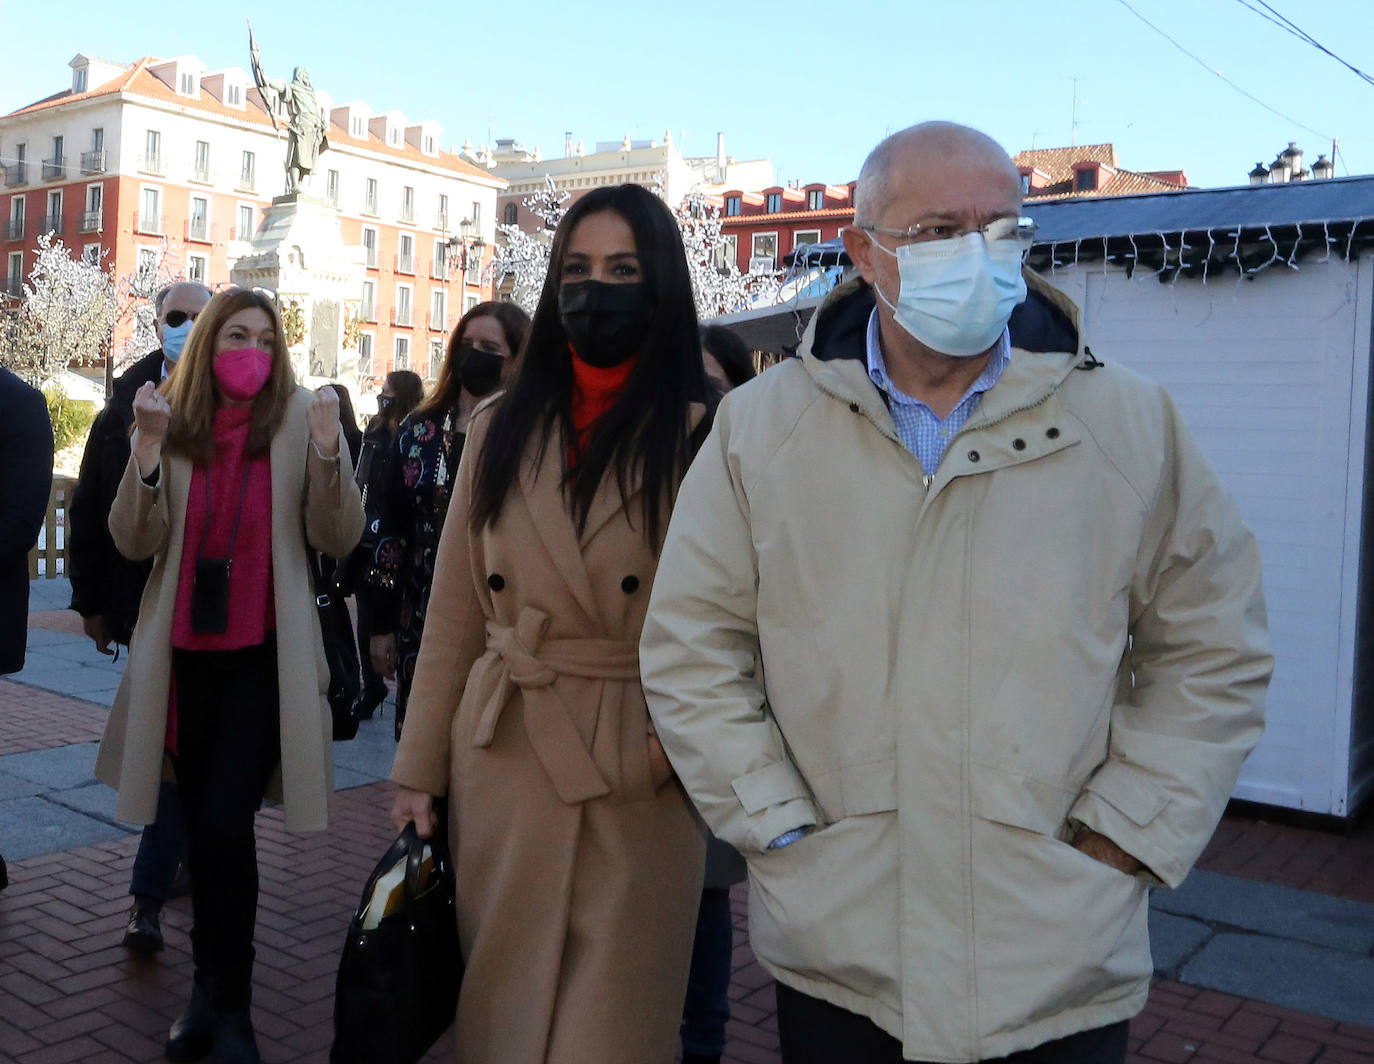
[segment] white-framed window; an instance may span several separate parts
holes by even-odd
[[[22,293],[23,273],[23,252],[12,252],[8,254],[7,264],[6,285],[5,289],[7,294],[11,296],[17,296]]]
[[[799,230],[794,232],[793,249],[808,245],[820,243],[821,239],[820,229],[812,229],[808,230]]]
[[[256,191],[256,159],[255,152],[246,150],[241,153],[241,162],[238,188],[248,191]]]
[[[398,237],[398,248],[396,262],[396,272],[408,274],[414,274],[414,238],[412,234],[402,233]]]
[[[479,296],[475,294],[467,294],[464,298],[464,312],[465,314],[475,308],[481,301]]]
[[[423,140],[423,153],[432,155],[436,153],[435,144],[435,138],[431,135],[426,134]]]
[[[775,269],[778,251],[777,236],[777,231],[772,231],[753,234],[751,249],[751,267],[757,265],[762,268],[769,269]]]
[[[474,245],[470,245],[467,249],[467,268],[464,275],[464,283],[468,285],[476,285],[480,283],[480,275],[482,264],[482,249]]]
[[[82,261],[89,265],[100,266],[102,257],[102,245],[99,243],[83,244],[82,253]]]
[[[22,235],[22,224],[25,218],[25,208],[26,198],[23,193],[18,193],[11,196],[10,207],[10,219],[12,223],[17,223]]]
[[[442,367],[444,355],[444,341],[432,338],[429,342],[429,352],[426,379],[431,381],[436,380]]]
[[[74,93],[82,93],[86,91],[87,87],[87,79],[88,71],[84,67],[75,71],[74,88]]]
[[[513,202],[505,204],[504,211],[504,222],[509,225],[516,224],[518,220],[518,205]]]
[[[470,218],[472,223],[472,233],[474,237],[480,236],[481,232],[482,220],[481,205],[480,201],[472,201]]]
[[[366,178],[365,183],[365,192],[362,213],[374,217],[378,215],[378,183],[376,178]]]
[[[389,143],[394,146],[399,146],[401,139],[401,129],[397,126],[392,126],[389,132]]]
[[[179,79],[179,91],[181,95],[188,96],[192,96],[196,94],[196,78],[194,74],[190,72],[181,72]]]
[[[193,177],[195,181],[210,182],[210,147],[209,142],[202,140],[196,140],[195,145],[194,172]]]
[[[429,329],[433,331],[444,331],[445,327],[446,295],[445,290],[435,287],[431,292],[431,299]]]
[[[782,195],[779,191],[766,194],[765,205],[765,213],[779,213],[782,209]]]
[[[808,191],[807,196],[807,209],[812,211],[821,210],[824,206],[824,189],[813,189]]]
[[[86,190],[86,211],[91,212],[98,212],[102,210],[103,206],[103,182],[95,182],[97,183],[88,184]]]
[[[362,283],[362,295],[359,308],[360,320],[371,322],[376,321],[376,289],[375,282],[367,280]]]
[[[375,335],[370,332],[359,332],[358,337],[358,345],[359,365],[358,370],[360,378],[367,378],[375,375],[374,364],[374,353]]]
[[[449,227],[449,207],[448,196],[445,194],[439,194],[438,199],[438,207],[436,215],[436,222],[435,227],[441,231],[447,231]]]
[[[737,195],[726,196],[725,204],[727,216],[739,216],[742,212],[742,207],[741,196]]]
[[[200,196],[191,196],[186,239],[199,242],[208,242],[210,238],[209,203],[208,198]]]
[[[412,286],[408,284],[397,284],[395,291],[395,306],[393,324],[400,326],[411,326],[413,322]]]
[[[159,257],[158,248],[147,246],[141,246],[137,248],[136,269],[136,282],[140,291],[145,294],[151,295],[157,284],[157,273]]]
[[[715,259],[714,264],[719,271],[726,272],[731,266],[738,267],[738,234],[723,234],[720,239],[720,243],[715,247]]]
[[[338,170],[334,169],[328,169],[326,176],[326,202],[331,206],[337,207],[339,203],[339,190],[340,174]]]
[[[161,131],[149,129],[145,133],[145,146],[144,155],[140,169],[147,173],[162,174],[161,149]]]
[[[361,230],[361,241],[365,254],[365,265],[370,268],[378,268],[378,252],[379,232],[376,227],[368,226],[363,226]]]
[[[242,86],[237,83],[227,83],[225,91],[225,103],[230,106],[238,108],[242,106],[243,101],[242,90]]]
[[[158,234],[162,233],[161,204],[161,190],[153,186],[142,186],[140,193],[140,211],[138,216],[136,230],[143,233]]]
[[[414,223],[415,191],[413,186],[403,186],[402,191],[400,213],[400,220],[407,223]]]
[[[393,370],[399,370],[409,369],[410,339],[406,336],[396,336],[394,340]]]
[[[205,255],[192,254],[187,257],[187,276],[188,280],[204,284],[208,275],[208,259]]]
[[[62,190],[50,190],[47,195],[47,209],[45,221],[45,230],[62,233],[62,209],[63,205]]]
[[[433,255],[431,276],[436,279],[446,280],[448,275],[448,268],[449,246],[446,240],[440,239],[435,239],[433,247]]]
[[[254,205],[240,202],[237,206],[237,221],[235,235],[236,239],[243,241],[251,240],[255,232],[255,209]]]
[[[103,127],[97,127],[92,129],[92,152],[100,152],[104,150],[104,131]]]

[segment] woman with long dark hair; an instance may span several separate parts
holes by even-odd
[[[117,788],[120,820],[145,824],[154,818],[165,758],[170,755],[185,813],[192,888],[194,977],[188,1009],[170,1028],[165,1055],[173,1062],[197,1061],[213,1052],[220,1062],[255,1064],[259,1058],[249,1010],[258,888],[254,817],[265,795],[281,798],[288,831],[324,830],[332,785],[328,685],[307,549],[343,558],[357,542],[364,520],[339,421],[337,393],[326,387],[312,394],[295,382],[274,302],[255,291],[231,289],[214,296],[196,321],[174,375],[157,390],[148,382],[135,395],[131,454],[108,520],[114,544],[130,560],[152,559],[128,661],[96,762],[96,776]]]
[[[369,649],[373,672],[397,680],[395,734],[398,739],[404,724],[412,678],[424,628],[436,553],[472,411],[481,400],[500,388],[508,363],[522,343],[530,319],[515,303],[483,302],[469,310],[454,327],[435,389],[402,423],[388,468],[379,510],[378,546],[372,580],[374,587],[367,624],[372,634]]]
[[[383,678],[373,667],[371,657],[371,620],[375,607],[373,600],[377,580],[394,581],[394,577],[385,573],[379,566],[377,555],[380,539],[381,516],[396,437],[400,424],[423,399],[423,383],[418,374],[408,370],[392,370],[385,378],[377,399],[378,413],[369,422],[363,436],[355,478],[361,491],[365,514],[363,538],[350,563],[343,590],[355,596],[357,622],[356,631],[362,683],[354,715],[360,719],[369,719],[388,694]]]
[[[672,502],[704,427],[704,377],[687,266],[677,226],[663,203],[642,187],[628,185],[594,190],[573,204],[554,235],[548,274],[516,377],[501,400],[475,415],[441,544],[426,631],[392,777],[400,786],[391,817],[427,836],[435,827],[435,797],[446,795],[458,877],[458,922],[465,969],[456,1022],[456,1057],[467,1064],[666,1064],[673,1059],[702,877],[703,834],[652,730],[639,681],[637,645]]]

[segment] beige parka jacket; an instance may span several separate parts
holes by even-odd
[[[864,330],[874,297],[860,281],[837,288],[810,325],[798,358],[727,395],[675,506],[641,642],[642,679],[651,713],[675,768],[711,829],[749,858],[751,944],[766,968],[785,984],[868,1017],[899,1039],[907,1058],[955,1063],[993,1058],[1126,1018],[1143,1008],[1152,971],[1147,929],[1148,887],[1179,884],[1211,835],[1246,755],[1261,735],[1263,698],[1271,668],[1257,545],[1161,388],[1081,350],[1075,307],[1060,293],[1030,274],[1031,299],[1012,322],[1012,362],[928,478],[901,442],[864,362]],[[1075,850],[1066,840],[1080,824],[1105,834],[1146,866],[1130,877]],[[778,834],[809,823],[820,830],[782,849],[765,850]]]
[[[363,511],[341,431],[339,458],[326,461],[310,445],[306,414],[314,395],[303,387],[294,394],[270,446],[272,502],[271,562],[276,615],[282,761],[268,788],[269,797],[283,802],[285,826],[294,832],[325,829],[332,790],[331,717],[326,699],[329,677],[305,545],[335,557],[345,557],[362,535]],[[186,457],[163,450],[159,486],[150,489],[139,476],[136,461],[131,455],[108,520],[116,547],[129,559],[153,558],[153,567],[143,594],[130,654],[97,757],[96,777],[118,789],[117,816],[128,823],[150,823],[155,819],[158,788],[164,773],[164,749],[172,659],[171,641],[192,465]]]

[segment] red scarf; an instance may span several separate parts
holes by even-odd
[[[635,365],[637,356],[617,365],[608,367],[596,367],[583,360],[569,344],[573,376],[571,410],[575,432],[575,440],[569,442],[569,466],[575,466],[579,456],[588,448],[596,421],[610,409],[619,398]]]

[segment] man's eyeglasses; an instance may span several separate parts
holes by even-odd
[[[1017,242],[1023,251],[1028,251],[1033,244],[1038,225],[1033,219],[1023,216],[998,218],[978,227],[968,228],[946,223],[915,224],[904,229],[895,229],[869,225],[857,226],[863,230],[895,237],[901,244],[918,243],[959,238],[972,232],[980,232],[986,242],[1013,240]]]
[[[199,312],[191,313],[175,309],[167,312],[164,318],[165,324],[172,327],[178,327],[188,320],[193,321],[197,318]]]

